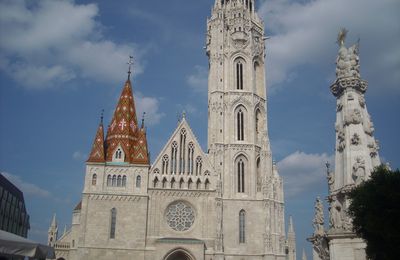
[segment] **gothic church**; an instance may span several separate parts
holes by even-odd
[[[284,200],[282,180],[272,159],[267,124],[265,73],[265,45],[264,24],[255,11],[255,0],[216,0],[211,17],[207,21],[206,53],[209,59],[208,100],[208,153],[202,150],[187,120],[183,118],[162,150],[151,165],[150,161],[145,129],[137,120],[133,90],[130,77],[125,83],[109,127],[104,130],[103,123],[99,125],[87,163],[81,202],[74,208],[71,228],[58,238],[55,218],[49,230],[49,244],[56,248],[57,259],[72,260],[140,259],[171,260],[176,259],[239,260],[248,259],[259,260],[296,259],[295,236],[292,221],[289,221],[288,235],[285,234]]]

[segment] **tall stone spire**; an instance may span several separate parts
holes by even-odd
[[[332,193],[336,193],[342,189],[357,185],[370,177],[371,172],[376,166],[380,165],[380,159],[378,153],[379,147],[378,143],[373,136],[374,128],[370,115],[368,113],[364,96],[368,85],[366,81],[361,79],[360,75],[359,56],[359,43],[355,44],[348,48],[345,47],[345,38],[347,31],[343,29],[339,32],[338,41],[340,47],[336,63],[336,80],[331,87],[331,91],[337,99],[337,105],[336,110],[337,117],[335,126],[336,130],[335,172],[332,182]]]
[[[50,246],[54,246],[55,242],[57,241],[58,235],[58,227],[56,219],[56,214],[54,214],[52,220],[51,224],[48,231],[48,245]]]
[[[370,116],[368,113],[364,95],[368,86],[367,82],[361,78],[359,60],[359,44],[357,43],[348,48],[345,45],[345,41],[347,30],[343,29],[339,32],[338,39],[339,50],[336,62],[336,80],[330,87],[332,94],[337,98],[336,113],[336,122],[335,126],[336,134],[335,161],[335,171],[331,173],[327,164],[329,191],[328,201],[330,205],[329,212],[330,228],[327,233],[327,238],[329,242],[330,260],[343,259],[365,259],[365,243],[354,234],[352,230],[352,219],[346,214],[350,203],[348,196],[349,191],[354,187],[369,179],[372,171],[381,164],[378,152],[379,146],[373,135],[374,133],[374,127]],[[355,250],[348,250],[349,239],[352,239],[351,246]]]
[[[295,243],[296,238],[294,228],[292,216],[290,216],[289,219],[288,229],[287,238],[287,244],[288,254],[287,259],[290,260],[296,260],[296,241]]]
[[[104,137],[103,120],[103,111],[102,113],[100,123],[97,130],[95,138],[93,142],[92,148],[88,159],[87,162],[93,162],[104,163],[105,161]]]
[[[106,140],[106,162],[125,162],[133,164],[148,164],[149,162],[145,129],[138,126],[136,111],[133,93],[130,78],[129,76],[123,88],[110,125],[108,128]],[[129,68],[128,76],[131,72]]]

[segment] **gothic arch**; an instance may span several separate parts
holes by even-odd
[[[241,105],[238,105],[235,109],[233,114],[234,116],[233,120],[234,124],[234,130],[235,136],[234,140],[239,141],[244,141],[246,136],[246,132],[248,129],[248,112],[245,106]]]
[[[176,248],[167,253],[163,260],[196,260],[194,256],[187,250],[182,248]]]
[[[233,167],[234,171],[235,181],[235,186],[234,190],[238,193],[247,193],[248,191],[248,185],[250,178],[249,169],[250,169],[249,165],[249,161],[245,155],[241,154],[240,154],[235,158]]]

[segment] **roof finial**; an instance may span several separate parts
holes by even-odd
[[[146,112],[143,112],[142,117],[141,127],[143,130],[144,126],[145,116]]]
[[[128,80],[130,80],[131,70],[131,66],[134,64],[133,60],[133,56],[129,56],[129,60],[127,64],[129,65],[128,74]]]
[[[102,109],[101,112],[100,124],[103,125],[104,111],[104,109]]]
[[[183,110],[182,115],[182,119],[186,119],[186,112],[187,111]]]

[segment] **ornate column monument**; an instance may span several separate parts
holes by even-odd
[[[327,177],[329,189],[327,200],[329,204],[329,231],[323,231],[323,223],[318,216],[323,211],[318,199],[316,205],[316,216],[314,220],[315,231],[309,241],[313,243],[314,259],[329,259],[333,260],[346,259],[366,259],[365,251],[366,243],[352,232],[352,219],[348,216],[347,211],[350,202],[348,196],[351,189],[369,178],[374,168],[381,164],[378,153],[379,147],[377,140],[373,137],[374,129],[370,116],[367,111],[364,95],[367,89],[367,82],[361,79],[358,50],[360,44],[355,44],[348,48],[344,45],[347,31],[343,29],[339,32],[338,39],[339,50],[336,62],[336,79],[330,88],[333,95],[337,98],[335,132],[336,130],[335,164],[335,170],[331,172],[327,163]]]

